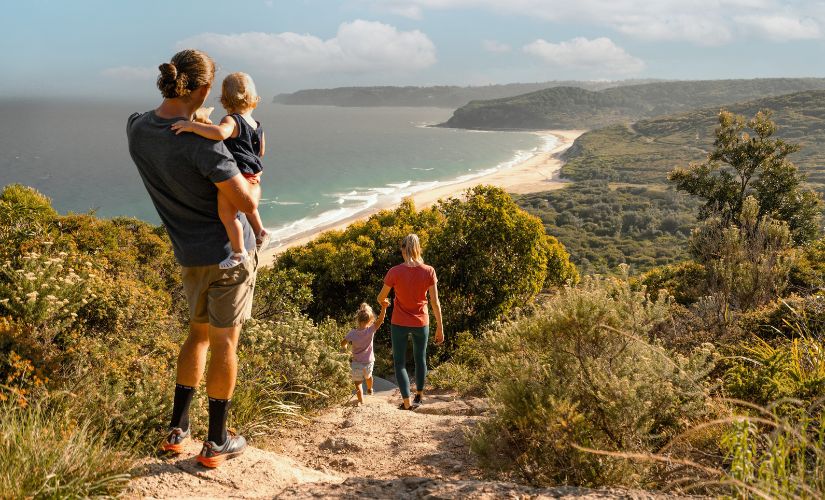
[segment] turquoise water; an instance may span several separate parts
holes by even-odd
[[[438,108],[347,108],[262,104],[255,114],[267,133],[267,151],[262,185],[264,193],[260,211],[265,224],[281,238],[348,217],[381,202],[399,200],[407,194],[479,175],[524,157],[537,148],[547,146],[540,137],[529,133],[464,131],[425,127],[448,119],[452,111]],[[157,102],[107,104],[68,102],[36,103],[0,101],[0,185],[19,183],[33,186],[53,199],[54,206],[62,212],[95,210],[99,216],[129,215],[155,223],[159,222],[128,153],[125,136],[125,120],[131,112],[151,109]],[[220,118],[219,105],[211,118]]]

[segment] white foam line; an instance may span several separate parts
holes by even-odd
[[[318,215],[303,218],[269,230],[275,246],[280,242],[320,227],[327,226],[354,216],[382,202],[396,203],[413,194],[440,186],[448,186],[462,183],[513,167],[541,153],[550,151],[556,147],[558,140],[554,135],[541,136],[544,143],[532,149],[516,151],[511,159],[504,161],[493,167],[464,174],[448,180],[440,181],[426,181],[414,182],[410,180],[398,183],[389,183],[383,187],[360,188],[344,193],[328,193],[323,196],[336,198],[339,208],[325,211]],[[269,202],[275,204],[297,204],[297,202],[276,202]],[[311,206],[320,206],[317,202]]]

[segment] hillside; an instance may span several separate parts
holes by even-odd
[[[273,100],[274,103],[293,105],[325,105],[351,107],[398,106],[456,108],[464,105],[471,101],[505,98],[549,88],[565,86],[582,88],[594,91],[617,86],[632,85],[653,80],[628,80],[624,81],[555,81],[532,83],[518,83],[499,85],[475,86],[431,86],[427,87],[405,86],[344,87],[327,89],[310,89],[276,95]]]
[[[771,79],[659,82],[615,87],[596,91],[570,86],[549,88],[517,96],[483,101],[473,101],[455,111],[453,116],[441,126],[472,129],[567,129],[596,128],[619,123],[628,123],[657,116],[677,113],[704,107],[725,105],[731,103],[810,90],[825,90],[825,79],[802,78],[798,79],[777,78]]]
[[[615,125],[583,134],[566,153],[568,163],[562,168],[562,177],[576,181],[593,180],[639,184],[664,183],[668,172],[675,167],[705,158],[707,149],[712,145],[719,107],[715,106],[690,112],[640,121],[632,125]],[[777,136],[802,145],[802,150],[791,157],[818,190],[825,191],[825,127],[825,91],[819,90],[759,99],[723,106],[730,111],[750,117],[763,108],[771,110],[778,127]]]
[[[561,169],[561,178],[575,181],[565,189],[517,196],[516,201],[524,209],[542,219],[547,233],[559,239],[571,253],[571,258],[583,273],[611,273],[622,263],[630,264],[632,274],[687,259],[687,239],[695,223],[698,202],[685,194],[676,192],[667,185],[667,173],[675,167],[703,160],[712,145],[719,107],[711,107],[684,113],[640,121],[632,125],[615,125],[582,134],[565,154],[567,162]],[[825,191],[825,91],[809,91],[724,106],[729,110],[748,117],[763,109],[772,109],[778,126],[778,136],[800,144],[803,148],[791,158],[808,177],[815,190]]]

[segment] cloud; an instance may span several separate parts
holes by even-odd
[[[510,45],[493,40],[484,40],[482,44],[483,48],[487,51],[493,53],[508,53],[511,49]]]
[[[262,72],[274,75],[290,77],[330,73],[409,72],[432,66],[436,61],[436,47],[427,35],[417,30],[400,31],[392,25],[361,20],[340,24],[336,37],[325,40],[312,35],[288,32],[278,33],[249,32],[237,34],[202,33],[177,42],[178,48],[194,47],[205,50],[222,66],[237,66],[251,73]]]
[[[415,5],[389,5],[387,8],[388,11],[394,14],[411,19],[417,20],[421,20],[423,18],[423,14],[421,8]]]
[[[159,74],[158,68],[129,66],[119,66],[102,70],[100,73],[103,77],[124,81],[148,81],[156,79]]]
[[[642,60],[632,56],[608,38],[604,37],[593,39],[578,37],[570,40],[557,43],[552,43],[542,39],[537,40],[523,47],[524,52],[538,57],[548,65],[563,69],[581,72],[602,77],[618,75],[625,75],[638,73],[646,67]]]
[[[736,22],[743,26],[750,28],[755,32],[766,38],[776,41],[803,40],[804,39],[816,39],[822,37],[822,32],[817,22],[810,18],[804,19],[779,15],[752,15],[748,16],[739,16],[735,18]]]
[[[419,8],[423,17],[426,10],[465,9],[483,9],[502,14],[525,16],[558,23],[571,22],[603,27],[643,40],[686,41],[699,45],[717,45],[727,43],[739,37],[763,38],[775,41],[815,38],[821,38],[823,33],[819,26],[825,19],[825,10],[817,1],[779,0],[578,0],[573,2],[565,0],[458,0],[368,0],[378,8],[390,9]]]

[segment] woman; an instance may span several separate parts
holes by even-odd
[[[378,297],[379,305],[387,298],[391,290],[396,290],[391,321],[391,336],[395,374],[403,399],[400,409],[414,410],[421,404],[427,370],[426,354],[429,331],[429,321],[427,293],[432,301],[436,324],[435,344],[444,343],[443,323],[437,288],[437,277],[434,269],[424,263],[419,239],[416,234],[409,234],[402,241],[400,249],[405,262],[390,269],[386,275],[383,287]],[[406,350],[409,336],[412,336],[414,358],[416,370],[416,394],[412,404],[410,400],[410,383],[406,368]]]

